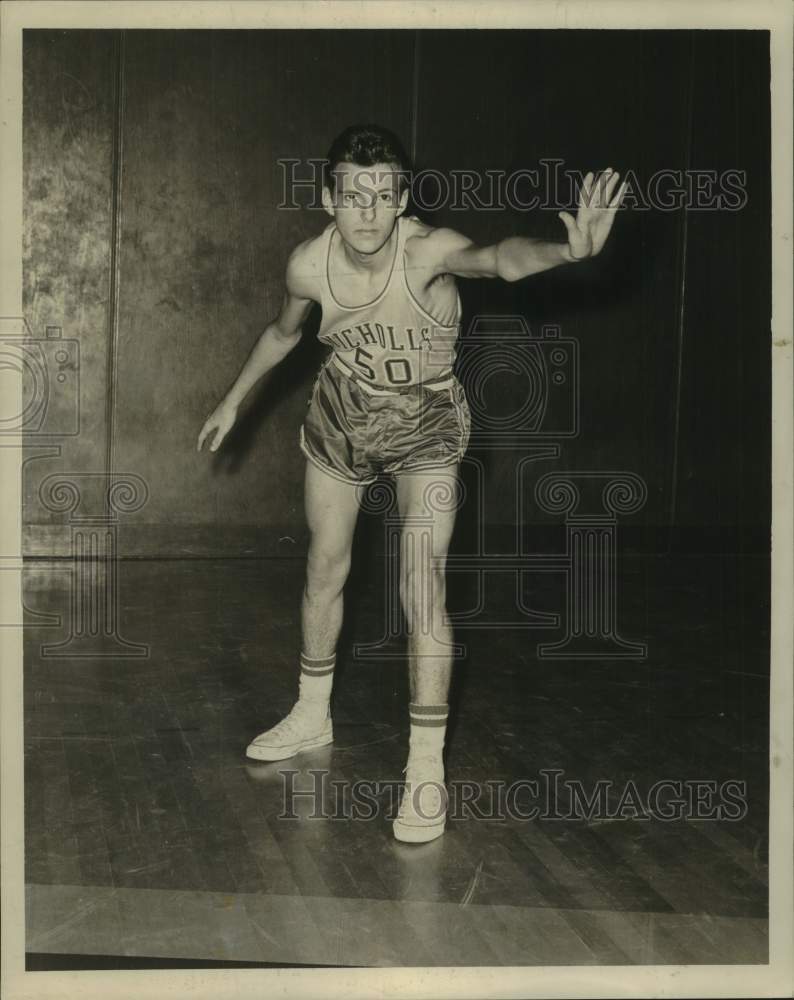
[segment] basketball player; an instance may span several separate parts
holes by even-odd
[[[252,387],[298,343],[302,324],[315,302],[323,309],[319,339],[332,348],[316,379],[298,443],[306,457],[305,504],[310,540],[301,612],[302,632],[298,699],[285,719],[249,743],[247,757],[274,762],[333,742],[330,701],[352,541],[363,488],[381,474],[394,475],[398,507],[404,522],[401,539],[400,599],[408,627],[410,737],[404,791],[392,831],[400,841],[425,842],[443,834],[446,815],[443,754],[451,673],[450,629],[445,620],[445,561],[455,518],[455,502],[439,503],[438,496],[455,497],[459,464],[467,446],[471,420],[464,391],[452,372],[461,311],[455,277],[518,280],[562,264],[595,256],[603,248],[625,189],[612,170],[585,176],[576,215],[558,213],[567,231],[566,243],[512,236],[490,246],[479,246],[452,229],[431,227],[407,214],[409,163],[399,139],[391,132],[374,124],[347,128],[331,145],[324,174],[323,205],[331,220],[324,231],[294,248],[286,268],[286,290],[279,315],[266,327],[231,388],[200,430],[197,448],[214,432],[210,451],[216,451],[234,424],[240,404]],[[431,552],[422,559],[411,522],[417,517],[432,517]]]

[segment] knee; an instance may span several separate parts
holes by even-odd
[[[444,610],[446,601],[446,582],[444,569],[439,566],[434,566],[421,572],[414,570],[408,570],[401,573],[400,582],[400,598],[403,609],[407,615],[419,615],[432,609]]]
[[[342,591],[350,569],[351,558],[349,552],[337,552],[329,551],[318,546],[311,546],[307,560],[306,591],[311,595],[318,594],[335,595]]]

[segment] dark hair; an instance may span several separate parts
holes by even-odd
[[[365,167],[381,163],[395,164],[398,168],[400,192],[410,183],[410,161],[399,138],[388,129],[376,124],[359,124],[350,126],[343,131],[334,139],[327,156],[327,161],[324,167],[324,180],[326,185],[333,194],[335,187],[335,177],[333,172],[339,163],[346,162]]]

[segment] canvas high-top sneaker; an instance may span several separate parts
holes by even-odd
[[[430,841],[442,835],[445,828],[448,798],[444,780],[443,766],[440,755],[409,755],[409,761],[404,771],[406,775],[404,792],[397,816],[393,823],[393,831],[395,838],[403,842],[418,843]]]
[[[283,720],[270,729],[257,736],[246,749],[246,757],[262,761],[277,761],[286,759],[300,752],[328,745],[333,741],[332,721],[329,708],[318,712],[317,707],[300,699]]]

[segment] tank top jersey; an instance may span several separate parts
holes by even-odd
[[[322,315],[318,339],[331,347],[341,361],[349,367],[358,379],[381,388],[412,385],[449,375],[455,360],[461,315],[460,297],[454,279],[435,283],[431,288],[433,315],[418,302],[408,284],[405,267],[405,247],[407,239],[424,227],[415,216],[397,218],[397,236],[394,259],[383,290],[368,303],[355,306],[342,305],[332,289],[329,268],[331,248],[337,249],[340,238],[334,222],[324,229],[320,248]],[[343,288],[338,277],[333,285],[338,295]]]

